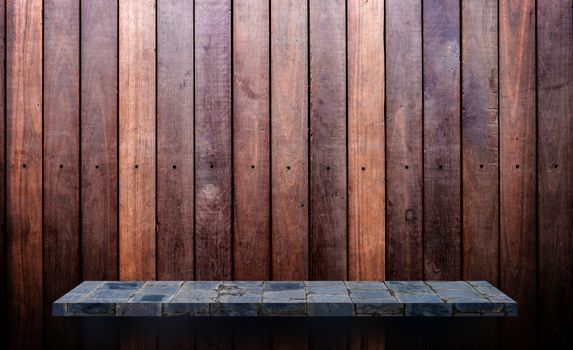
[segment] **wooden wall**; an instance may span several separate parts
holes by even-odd
[[[519,341],[526,347],[562,341],[573,313],[573,0],[104,0],[13,0],[0,3],[0,106],[0,226],[1,321],[15,347],[36,348],[68,334],[49,317],[51,301],[84,279],[487,279],[520,302],[520,318],[500,325],[500,343]]]

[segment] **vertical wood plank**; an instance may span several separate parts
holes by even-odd
[[[270,278],[270,191],[270,126],[269,113],[270,104],[269,9],[269,0],[235,0],[233,4],[233,55],[233,76],[234,194],[234,278],[240,280],[254,279],[265,280]]]
[[[373,0],[366,2],[358,0],[348,1],[348,141],[348,192],[349,278],[361,280],[383,280],[385,276],[385,175],[384,82],[384,0]]]
[[[439,279],[456,280],[461,278],[461,255],[460,244],[461,238],[460,117],[460,15],[459,0],[430,0],[423,3],[423,55],[424,65],[423,69],[424,87],[424,279]]]
[[[194,86],[193,15],[193,1],[160,0],[157,7],[158,32],[157,113],[157,182],[157,209],[158,221],[157,260],[158,278],[170,280],[192,280],[194,276],[194,158],[194,109],[193,90]]]
[[[80,83],[80,2],[76,0],[45,0],[44,5],[44,75],[43,79],[44,99],[44,110],[43,225],[43,273],[45,282],[43,293],[45,311],[50,310],[51,303],[76,286],[80,280],[80,147],[80,107],[79,103]],[[77,344],[77,329],[67,320],[52,319],[49,312],[45,312],[44,328],[46,347],[56,346],[60,348],[75,348]]]
[[[43,288],[42,273],[42,106],[42,1],[38,0],[30,1],[20,0],[6,2],[7,7],[6,108],[7,186],[7,257],[9,262],[8,269],[8,310],[10,339],[12,348],[40,348],[42,343],[42,292]]]
[[[155,96],[155,0],[120,0],[119,7],[119,180],[120,278],[129,280],[134,279],[148,280],[156,278],[155,263],[156,246],[155,241],[156,190],[155,181],[155,146],[156,141],[155,130]]]
[[[310,4],[310,127],[311,131],[310,148],[310,194],[311,198],[310,277],[318,280],[327,279],[347,279],[347,183],[346,140],[346,2],[342,0],[326,1],[310,1]]]
[[[86,280],[118,280],[118,119],[118,5],[117,0],[81,1],[81,136],[82,166],[81,172],[82,254],[82,277]]]
[[[308,170],[308,17],[307,0],[294,0],[292,1],[271,1],[271,79],[272,147],[272,278],[276,280],[305,280],[309,278],[308,265],[309,261],[308,240],[309,227]]]
[[[500,55],[499,60],[500,78],[500,287],[520,304],[520,315],[518,319],[503,324],[502,346],[519,346],[527,348],[533,347],[535,343],[536,254],[536,146],[534,142],[536,135],[535,27],[535,0],[520,1],[512,0],[500,0],[499,12],[500,38]]]
[[[7,250],[6,233],[6,203],[5,199],[6,191],[6,181],[5,136],[5,109],[6,105],[5,96],[5,86],[6,82],[5,75],[6,68],[5,53],[6,15],[5,8],[6,2],[0,3],[0,97],[0,316],[0,336],[4,339],[8,339],[7,332],[7,305],[6,301],[7,283],[7,265],[6,254]]]
[[[196,241],[196,266],[195,275],[197,279],[230,279],[232,275],[232,242],[231,235],[232,205],[231,114],[231,5],[230,0],[196,0],[195,5],[195,60],[195,121],[196,147],[195,151]]]
[[[423,276],[423,146],[423,98],[422,75],[422,0],[387,0],[386,5],[386,121],[386,186],[387,204],[386,226],[387,248],[386,267],[387,279],[403,279],[420,280]]]
[[[573,344],[569,325],[573,323],[573,309],[571,301],[573,294],[573,235],[573,163],[573,156],[573,1],[557,1],[539,0],[537,4],[537,59],[539,91],[538,96],[538,158],[537,162],[538,176],[538,219],[539,292],[538,299],[540,343],[549,348],[572,348]]]
[[[462,118],[463,186],[463,278],[469,280],[488,280],[496,285],[498,281],[499,249],[499,181],[498,84],[498,21],[497,14],[498,4],[496,0],[462,1],[462,87],[463,91],[462,98],[463,113]]]

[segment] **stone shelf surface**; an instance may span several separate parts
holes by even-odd
[[[237,316],[241,317],[258,316],[357,316],[436,317],[469,316],[480,317],[493,316],[501,317],[517,315],[517,303],[488,282],[482,281],[453,281],[449,282],[425,281],[388,281],[382,282],[336,281],[169,281],[85,281],[53,303],[53,316]]]

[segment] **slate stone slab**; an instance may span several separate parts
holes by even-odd
[[[53,303],[52,312],[53,316],[79,316],[83,317],[102,316],[162,316],[213,317],[220,316],[243,317],[269,316],[344,317],[456,317],[513,316],[517,315],[517,303],[488,282],[482,281],[427,281],[224,281],[85,281]]]

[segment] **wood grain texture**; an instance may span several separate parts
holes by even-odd
[[[573,310],[571,299],[573,292],[573,235],[573,166],[571,162],[573,158],[573,4],[572,0],[556,2],[545,0],[537,0],[537,45],[538,99],[538,137],[537,141],[538,153],[537,165],[538,177],[538,255],[539,259],[538,268],[538,302],[540,333],[540,343],[549,348],[572,348],[573,344],[569,325],[573,324]]]
[[[421,280],[423,275],[423,106],[422,65],[422,0],[387,0],[386,5],[386,114],[386,234],[387,240],[386,275],[387,279]]]
[[[86,280],[117,280],[119,276],[118,265],[118,79],[118,0],[81,1],[81,162],[81,182],[82,244],[82,277]]]
[[[119,219],[119,243],[120,279],[127,280],[135,279],[144,280],[155,279],[156,228],[155,223],[156,210],[155,157],[156,136],[155,71],[156,66],[155,53],[155,0],[136,1],[132,0],[120,0],[119,5]]]
[[[234,191],[234,278],[240,280],[265,280],[270,278],[270,141],[270,90],[269,1],[259,0],[238,0],[233,2],[233,79]]]
[[[508,345],[532,348],[535,344],[536,247],[536,146],[534,141],[536,137],[536,93],[535,48],[535,1],[500,0],[499,12],[500,38],[500,170],[500,287],[520,304],[520,315],[517,321],[503,323],[502,347]]]
[[[461,278],[461,202],[460,125],[460,15],[459,0],[431,0],[423,2],[423,51],[424,67],[423,71],[424,87],[424,279],[436,279],[457,280]]]
[[[196,251],[196,278],[200,280],[209,279],[231,279],[232,275],[232,195],[231,104],[231,4],[229,0],[196,0],[195,5],[195,102],[195,127],[196,141],[195,157]]]
[[[498,31],[497,0],[462,1],[462,94],[463,208],[463,278],[467,280],[487,280],[494,284],[498,283],[499,249],[499,165],[498,50]]]
[[[307,0],[295,0],[291,1],[271,1],[271,94],[272,132],[271,136],[272,166],[272,278],[279,280],[305,280],[309,278],[309,253],[308,248],[309,236],[308,159],[308,20]]]
[[[45,283],[43,293],[45,310],[50,310],[51,303],[76,286],[81,281],[80,260],[80,97],[80,2],[76,0],[65,0],[61,1],[47,0],[44,3],[44,46],[43,50],[44,56],[43,84],[44,94],[44,111],[43,198],[43,278],[50,283]],[[56,346],[63,349],[77,347],[77,332],[73,324],[64,320],[51,319],[49,313],[45,313],[46,347]]]
[[[6,176],[5,129],[6,116],[5,113],[6,109],[5,92],[6,81],[5,76],[5,53],[6,16],[5,1],[0,4],[0,67],[3,68],[0,72],[0,316],[0,336],[4,339],[8,339],[7,328],[7,302],[6,298],[7,286],[7,263],[6,258],[7,248],[6,233],[7,235],[6,224],[6,203],[5,199],[6,191]]]
[[[40,348],[42,344],[42,317],[43,313],[42,300],[43,281],[42,274],[42,108],[42,0],[28,1],[6,1],[7,9],[6,44],[7,48],[6,67],[6,148],[7,160],[7,217],[8,303],[8,321],[11,346],[16,349],[33,348]]]
[[[194,82],[193,21],[193,2],[185,2],[174,0],[158,1],[157,10],[158,51],[157,92],[157,200],[158,229],[157,234],[157,271],[159,279],[174,280],[192,280],[194,276],[194,104],[193,96]]]
[[[385,140],[384,111],[385,81],[384,70],[384,30],[384,0],[373,0],[366,2],[359,0],[348,1],[348,29],[348,195],[348,250],[349,278],[357,280],[384,280],[385,274]]]
[[[311,213],[310,244],[310,278],[318,280],[347,280],[347,223],[346,122],[346,22],[345,0],[334,1],[312,1],[309,8],[310,30],[310,186]]]

